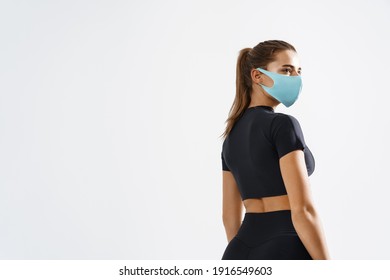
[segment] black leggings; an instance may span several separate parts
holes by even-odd
[[[276,211],[259,213],[246,213],[236,236],[228,244],[222,257],[222,260],[243,260],[247,259],[258,260],[313,260],[301,241],[293,225],[291,217],[291,210],[280,210]]]

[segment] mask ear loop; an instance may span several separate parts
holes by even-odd
[[[266,86],[261,84],[262,83],[258,83],[259,86],[265,88],[270,89],[274,87],[274,85],[271,87]]]
[[[271,78],[271,77],[264,73],[263,74],[260,70],[259,71],[257,67],[256,70],[260,72],[260,74],[266,75],[267,77],[271,79],[273,84],[272,85],[271,87],[265,86],[267,85],[262,85],[260,81],[258,84],[259,86],[265,88],[270,89],[274,87],[275,85],[275,80]],[[263,70],[268,71],[268,70],[263,69]]]
[[[256,84],[262,88],[262,83],[261,85],[262,77],[261,75],[265,73],[263,73],[257,68],[255,69],[259,72],[261,80],[259,83]]]

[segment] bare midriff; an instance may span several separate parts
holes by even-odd
[[[257,213],[274,211],[283,210],[290,210],[290,205],[288,197],[288,195],[282,195],[280,196],[265,197],[259,198],[253,198],[245,199],[243,202],[245,208],[247,213]]]

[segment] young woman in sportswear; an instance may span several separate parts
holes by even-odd
[[[221,259],[330,259],[320,219],[313,202],[308,177],[313,173],[315,165],[314,157],[306,145],[301,127],[297,119],[287,114],[275,112],[275,108],[281,103],[288,107],[296,101],[302,89],[301,70],[298,56],[294,47],[286,42],[278,40],[268,40],[260,43],[254,47],[241,50],[238,59],[236,73],[236,96],[228,116],[221,153],[223,174],[222,182],[223,188],[223,222],[227,236],[228,244]],[[243,205],[246,213],[242,221]]]

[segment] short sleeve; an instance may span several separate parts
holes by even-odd
[[[230,170],[227,165],[223,156],[223,154],[221,151],[222,166],[222,170],[226,171],[230,171]]]
[[[272,129],[271,133],[276,150],[279,158],[283,157],[286,154],[295,150],[304,150],[306,145],[305,144],[303,133],[300,125],[297,119],[292,116],[285,114],[281,114],[276,116],[272,124],[271,129]]]

